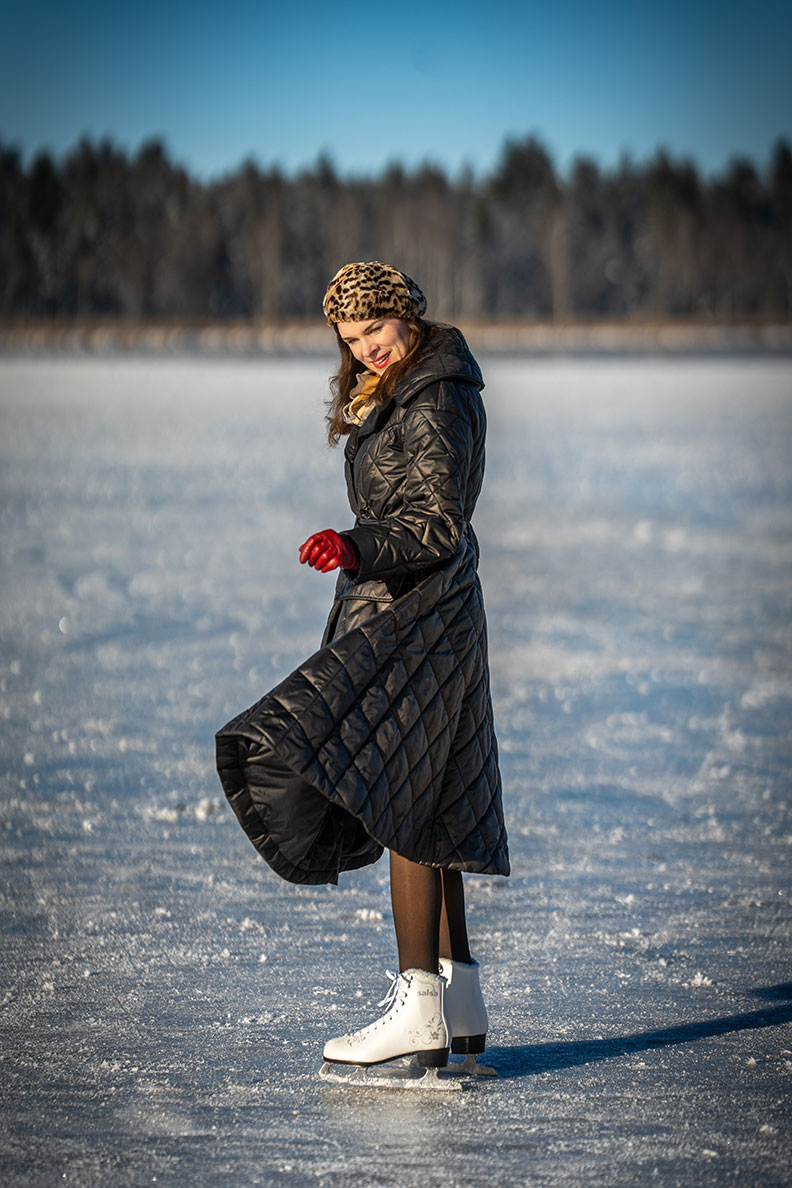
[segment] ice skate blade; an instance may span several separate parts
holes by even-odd
[[[449,1059],[448,1063],[439,1070],[442,1075],[457,1077],[488,1077],[495,1078],[499,1075],[494,1067],[477,1063],[477,1053],[468,1053],[462,1061]],[[417,1066],[411,1058],[406,1058],[407,1066],[415,1069]]]
[[[477,1063],[477,1053],[467,1053],[463,1061],[454,1061],[449,1059],[448,1063],[441,1071],[454,1076],[497,1077],[498,1073],[494,1067]]]
[[[426,1069],[405,1065],[385,1064],[369,1066],[355,1065],[336,1065],[325,1060],[318,1075],[324,1082],[350,1087],[380,1089],[411,1089],[425,1091],[457,1091],[463,1088],[462,1082],[445,1074],[446,1070],[432,1068]]]

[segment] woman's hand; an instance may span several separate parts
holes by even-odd
[[[310,536],[299,549],[300,563],[307,563],[321,572],[328,572],[336,568],[355,570],[359,567],[359,554],[353,541],[331,529],[328,529]]]

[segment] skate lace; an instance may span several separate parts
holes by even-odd
[[[391,979],[391,984],[387,993],[383,999],[378,1002],[378,1007],[385,1007],[387,1012],[394,1004],[398,995],[400,983],[403,980],[401,974],[390,970],[386,970],[386,976]]]

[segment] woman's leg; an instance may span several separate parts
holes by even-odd
[[[439,956],[463,963],[471,963],[471,958],[467,933],[463,881],[461,871],[444,869],[441,873],[442,879],[442,904],[439,933]]]
[[[446,981],[444,1005],[448,1024],[452,1034],[452,1051],[464,1055],[475,1063],[475,1055],[485,1050],[488,1019],[480,985],[478,964],[473,962],[469,949],[466,926],[463,882],[461,872],[443,869],[442,876],[443,900],[440,927],[440,970]],[[481,1066],[470,1068],[466,1071],[488,1072]]]
[[[439,973],[438,936],[442,897],[440,870],[412,862],[390,852],[391,895],[399,954],[399,977],[395,980],[387,997],[388,1009],[374,1024],[327,1042],[323,1058],[330,1063],[369,1065],[387,1062],[401,1056],[412,1056],[419,1068],[443,1067],[447,1062],[451,1040],[448,1018],[443,1001],[445,983]]]
[[[400,972],[412,968],[437,973],[439,961],[438,938],[443,895],[440,870],[413,862],[391,851],[390,864],[391,901],[398,948]]]
[[[394,983],[390,1008],[377,1024],[327,1042],[323,1057],[329,1062],[370,1064],[387,1062],[397,1056],[413,1053],[420,1067],[436,1067],[446,1063],[450,1049],[472,1058],[485,1047],[488,1020],[478,981],[478,966],[471,962],[467,937],[462,877],[460,873],[417,864],[390,852],[391,897],[398,949],[400,974],[416,970]],[[416,1047],[419,1042],[430,1045],[424,1049]],[[439,1000],[441,1011],[435,1009]]]
[[[471,958],[467,933],[463,881],[461,871],[441,870],[412,862],[390,851],[391,900],[398,947],[400,969],[419,968],[432,972],[437,969],[440,956],[459,962],[470,963]]]

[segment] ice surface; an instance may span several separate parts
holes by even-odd
[[[2,1026],[0,1174],[5,1185],[487,1185],[788,1185],[792,1026],[790,759],[792,755],[792,368],[787,360],[484,360],[490,421],[487,483],[477,516],[514,872],[511,880],[469,878],[470,926],[492,1017],[487,1056],[500,1078],[457,1095],[381,1094],[323,1086],[317,1079],[324,1038],[371,1019],[394,957],[385,865],[343,877],[339,888],[298,889],[279,880],[257,856],[224,802],[213,769],[213,730],[275,683],[317,645],[334,582],[297,565],[297,546],[312,530],[348,524],[339,454],[323,445],[322,412],[331,360],[4,359],[0,363],[1,538],[0,715],[2,722]]]

